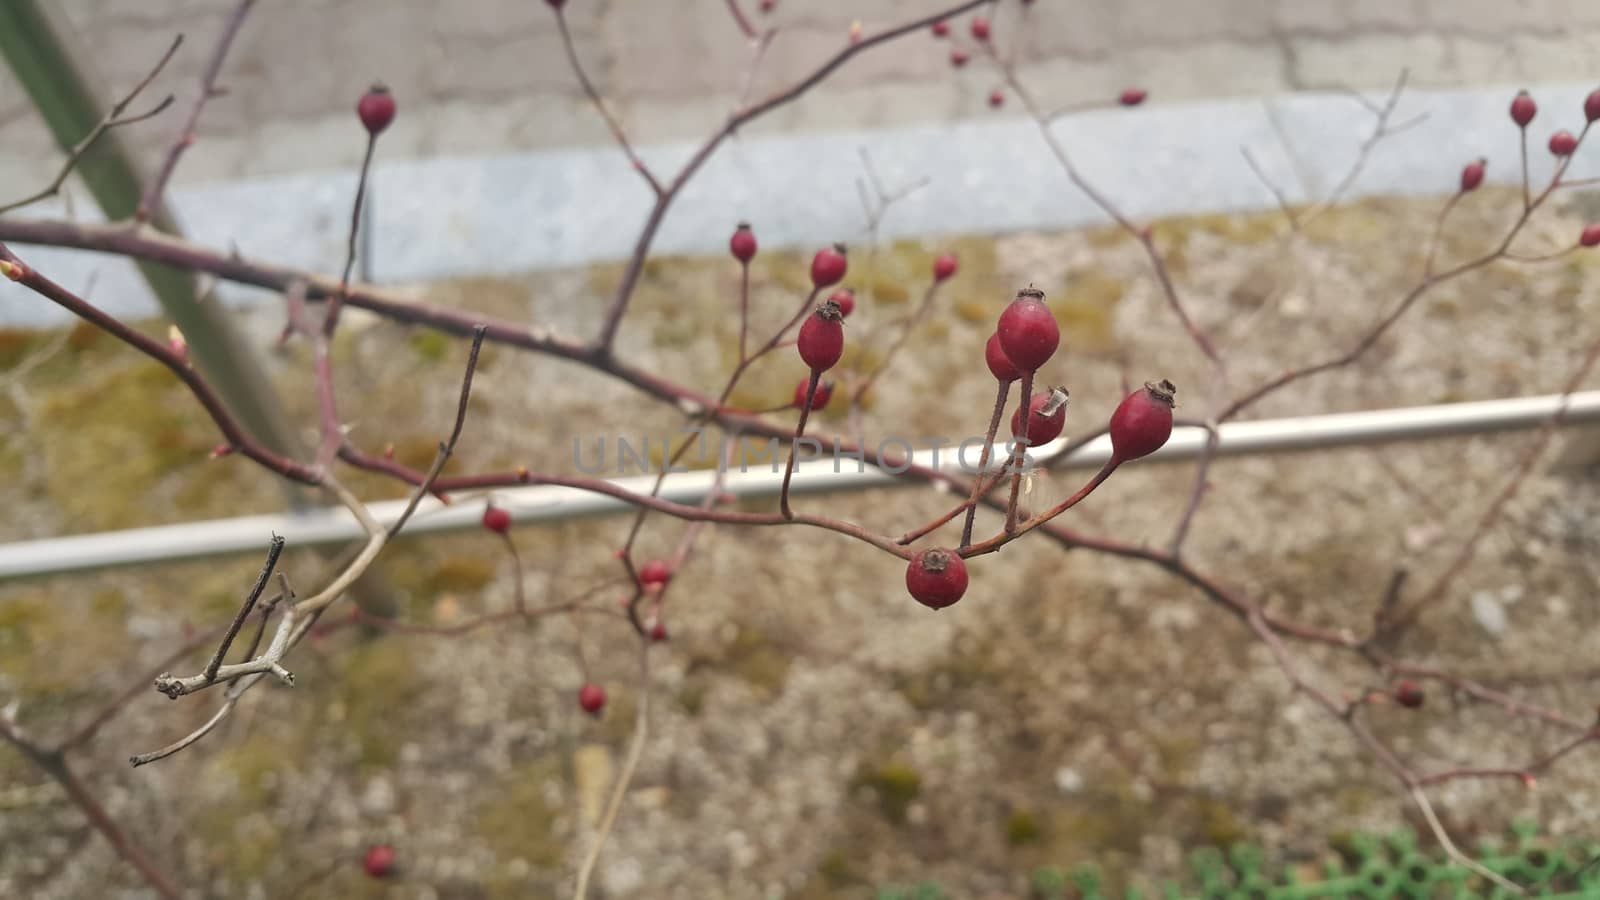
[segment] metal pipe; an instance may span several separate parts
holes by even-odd
[[[269,533],[282,534],[291,545],[311,546],[354,541],[363,535],[353,517],[340,507],[0,544],[0,581],[113,567],[197,559],[239,553],[259,553]],[[1219,456],[1317,450],[1354,445],[1474,435],[1542,427],[1562,408],[1560,394],[1534,397],[1229,423],[1220,428]],[[536,486],[493,491],[495,502],[509,509],[515,522],[530,523],[621,512],[634,507],[613,497],[565,487]],[[822,458],[797,465],[792,491],[820,493],[913,483],[877,469],[861,467],[850,458]],[[427,497],[405,531],[409,535],[480,528],[481,504],[457,502],[447,506]],[[1110,455],[1110,441],[1103,436],[1062,459],[1053,458],[1066,443],[1061,440],[1040,447],[1035,457],[1057,468],[1101,467]],[[773,496],[780,490],[781,465],[769,470],[727,472],[723,492],[742,497]],[[714,483],[713,471],[694,471],[668,476],[660,495],[685,505],[699,502]],[[1179,428],[1152,461],[1175,462],[1197,458],[1207,440],[1203,428]],[[1600,391],[1586,391],[1567,397],[1566,424],[1600,424]],[[369,507],[378,522],[391,523],[404,508],[404,501],[384,501]],[[655,476],[612,479],[613,484],[635,493],[649,492]],[[942,469],[958,470],[956,455],[948,446],[938,459]],[[933,466],[933,450],[914,453],[916,465]]]

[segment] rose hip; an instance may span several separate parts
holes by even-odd
[[[512,522],[512,517],[508,510],[498,506],[488,505],[483,513],[482,522],[483,527],[498,534],[504,534],[508,532]]]
[[[658,558],[647,563],[639,570],[639,583],[647,589],[661,589],[672,579],[672,572],[667,562]]]
[[[916,553],[908,564],[905,579],[908,592],[921,604],[935,610],[946,608],[960,600],[968,585],[968,577],[964,561],[952,551],[941,549],[930,549]]]
[[[1577,149],[1577,138],[1565,129],[1556,131],[1549,139],[1548,148],[1553,155],[1560,157],[1570,156]]]
[[[985,358],[987,366],[996,379],[1002,382],[1011,382],[1019,379],[1022,375],[1006,355],[1000,343],[997,332],[988,339],[985,349]]]
[[[730,253],[738,260],[743,263],[748,263],[756,254],[758,247],[756,239],[749,223],[739,222],[729,244]]]
[[[592,715],[598,715],[605,705],[607,698],[604,688],[598,684],[591,682],[587,682],[580,688],[579,695],[580,707],[586,712]]]
[[[1460,179],[1460,192],[1465,193],[1470,192],[1478,188],[1484,180],[1486,169],[1486,159],[1481,158],[1468,164],[1463,168]]]
[[[1536,117],[1538,106],[1526,90],[1521,90],[1514,98],[1511,104],[1509,112],[1512,119],[1519,127],[1524,128]]]
[[[392,121],[396,112],[396,103],[388,88],[381,84],[375,84],[359,100],[357,106],[358,117],[371,136],[375,137],[386,129]]]
[[[1019,291],[1015,298],[1001,314],[996,332],[1001,347],[1008,359],[1022,372],[1036,371],[1053,355],[1059,345],[1060,335],[1058,325],[1045,303],[1043,292],[1030,287]]]
[[[1156,384],[1149,383],[1129,395],[1118,407],[1111,418],[1109,428],[1113,449],[1112,460],[1119,463],[1140,458],[1154,452],[1166,443],[1172,431],[1175,387],[1170,381],[1164,380]]]
[[[1027,438],[1030,446],[1038,446],[1054,440],[1060,435],[1064,427],[1068,393],[1064,388],[1052,388],[1051,390],[1036,394],[1030,399]],[[1011,425],[1013,437],[1022,436],[1021,408],[1014,412]]]
[[[1119,104],[1130,107],[1139,105],[1144,102],[1148,95],[1146,90],[1139,88],[1130,88],[1123,90],[1119,97]]]
[[[813,397],[810,409],[815,412],[825,409],[829,404],[834,388],[833,382],[819,382]],[[802,379],[797,385],[795,390],[793,404],[797,409],[805,406],[807,390],[809,386],[809,379]]]
[[[397,854],[392,846],[387,844],[379,844],[369,848],[364,857],[363,866],[365,873],[370,877],[376,879],[388,877],[394,873]]]
[[[847,318],[853,313],[856,304],[854,292],[848,288],[839,288],[828,299],[838,306],[842,317]]]
[[[958,262],[954,254],[942,254],[935,259],[933,271],[935,281],[944,281],[956,274],[958,267]]]
[[[1416,709],[1422,707],[1425,701],[1425,693],[1421,687],[1414,682],[1408,680],[1399,682],[1394,689],[1394,699],[1401,705],[1410,709]]]
[[[826,247],[818,251],[814,256],[811,267],[811,276],[814,287],[818,289],[828,287],[842,280],[847,270],[846,249],[843,244],[835,244],[831,247]]]
[[[797,339],[797,348],[802,359],[814,374],[834,367],[842,356],[844,341],[841,313],[838,306],[830,300],[824,303],[801,325]]]

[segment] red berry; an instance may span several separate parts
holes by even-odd
[[[1584,103],[1584,111],[1587,122],[1593,122],[1600,121],[1600,89],[1596,89],[1587,96]]]
[[[1477,189],[1481,184],[1485,176],[1486,168],[1486,160],[1481,158],[1468,164],[1463,168],[1460,179],[1460,192],[1465,193]]]
[[[1175,386],[1163,379],[1159,384],[1148,383],[1125,398],[1111,417],[1109,428],[1113,449],[1113,458],[1119,462],[1125,462],[1142,457],[1154,452],[1166,443],[1172,432]]]
[[[990,24],[988,19],[981,16],[973,18],[970,25],[970,29],[973,39],[980,41],[988,41],[990,34]]]
[[[1038,446],[1054,440],[1061,434],[1065,423],[1065,413],[1068,397],[1067,391],[1061,387],[1033,395],[1029,405],[1030,412],[1027,437],[1029,446]],[[1011,425],[1013,437],[1020,437],[1022,433],[1021,408],[1014,412]]]
[[[993,108],[998,108],[1002,107],[1005,101],[1005,95],[1001,89],[997,88],[992,90],[988,97],[988,103]]]
[[[371,136],[375,137],[386,129],[393,120],[396,110],[395,100],[387,88],[381,84],[375,84],[358,101],[357,110],[360,120]]]
[[[672,579],[672,572],[666,561],[657,559],[647,563],[639,570],[639,582],[647,588],[658,588],[663,587]]]
[[[942,20],[934,23],[931,27],[934,37],[939,38],[947,37],[949,33],[949,24]]]
[[[759,8],[762,13],[769,13],[773,11],[776,5],[776,0],[761,0]]]
[[[955,275],[958,269],[958,262],[956,256],[947,253],[937,257],[934,263],[933,272],[935,281],[943,281]]]
[[[814,256],[811,267],[811,277],[815,288],[820,289],[838,283],[845,275],[847,267],[846,249],[843,244],[835,244],[831,247],[826,247],[818,251]]]
[[[964,561],[952,551],[940,549],[921,550],[913,556],[907,568],[905,581],[908,591],[918,603],[936,610],[948,607],[960,600],[968,585],[968,577]]]
[[[653,625],[650,633],[650,637],[652,641],[657,643],[664,642],[668,639],[668,633],[663,622],[658,621]]]
[[[1580,245],[1587,248],[1592,248],[1600,245],[1600,224],[1590,224],[1585,227],[1581,233],[1579,241]]]
[[[483,527],[491,531],[501,534],[507,533],[511,525],[512,517],[508,510],[498,506],[488,505],[485,510],[482,519]]]
[[[1123,90],[1119,97],[1119,104],[1130,107],[1139,105],[1143,103],[1147,97],[1147,91],[1140,88],[1130,88]]]
[[[838,306],[842,317],[848,318],[854,310],[856,301],[853,291],[847,288],[840,288],[833,293],[829,299]]]
[[[592,715],[598,715],[605,705],[607,697],[604,688],[594,682],[586,682],[579,690],[579,702],[582,709]]]
[[[819,381],[810,406],[812,411],[820,411],[829,405],[834,387],[832,382]],[[809,379],[803,379],[796,386],[794,397],[794,407],[803,408],[805,404],[807,391],[809,384]]]
[[[1037,371],[1053,354],[1059,345],[1060,335],[1058,326],[1053,316],[1045,305],[1043,292],[1031,287],[1018,292],[1016,297],[1001,314],[996,332],[1002,350],[1019,371],[1026,372]]]
[[[1563,129],[1554,133],[1549,140],[1548,146],[1551,153],[1559,157],[1569,156],[1577,149],[1577,139],[1568,131]]]
[[[955,68],[961,68],[965,66],[969,59],[969,54],[965,51],[959,48],[953,48],[950,55],[950,63]]]
[[[1394,689],[1394,698],[1401,705],[1410,709],[1416,709],[1422,707],[1425,701],[1425,694],[1422,688],[1414,682],[1408,680],[1399,682]]]
[[[813,372],[821,372],[831,368],[837,363],[842,355],[844,342],[841,313],[838,306],[830,300],[824,303],[802,324],[797,337],[797,345],[801,358]]]
[[[757,242],[750,225],[745,222],[740,222],[730,239],[729,246],[731,254],[742,263],[747,263],[753,258],[757,251]]]
[[[1001,346],[997,332],[988,339],[985,349],[985,357],[987,366],[996,379],[1003,382],[1011,382],[1019,379],[1021,374],[1007,356]]]
[[[363,866],[365,873],[372,878],[384,878],[393,874],[396,860],[396,852],[392,846],[385,844],[379,844],[369,848],[364,857]]]
[[[1526,90],[1518,92],[1510,105],[1510,116],[1517,125],[1524,128],[1535,118],[1537,111],[1537,105]]]

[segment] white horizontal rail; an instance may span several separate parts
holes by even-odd
[[[284,536],[291,546],[320,545],[358,540],[364,533],[348,511],[338,507],[0,544],[0,580],[262,551],[271,532]],[[1560,394],[1522,398],[1232,423],[1220,428],[1220,456],[1313,450],[1353,445],[1470,435],[1540,427],[1562,407]],[[620,512],[632,506],[610,496],[564,487],[536,486],[494,490],[494,502],[508,509],[517,523],[528,523]],[[808,494],[912,483],[877,469],[860,467],[851,457],[828,457],[799,464],[791,490]],[[409,535],[479,528],[483,505],[458,501],[447,506],[426,497],[404,532]],[[727,472],[722,491],[743,498],[778,494],[783,474],[764,464],[759,470]],[[1101,467],[1110,455],[1110,441],[1102,436],[1061,460],[1053,460],[1065,445],[1063,439],[1040,447],[1034,456],[1059,468]],[[715,472],[695,471],[667,476],[660,496],[684,504],[698,503],[714,483]],[[1153,460],[1170,462],[1196,458],[1205,444],[1204,429],[1180,427]],[[1567,424],[1600,424],[1600,391],[1586,391],[1567,397]],[[392,523],[404,509],[404,500],[372,503],[371,512],[380,523]],[[613,479],[611,483],[634,493],[648,493],[655,479],[652,475]],[[953,470],[960,466],[953,448],[945,447],[937,458],[942,469]],[[933,466],[932,450],[913,454],[915,465]]]

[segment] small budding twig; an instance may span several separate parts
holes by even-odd
[[[256,581],[224,635],[218,648],[209,664],[205,667],[204,674],[207,679],[214,681],[230,646],[264,590],[269,579],[285,546],[285,539],[275,533],[272,537],[266,561]]]

